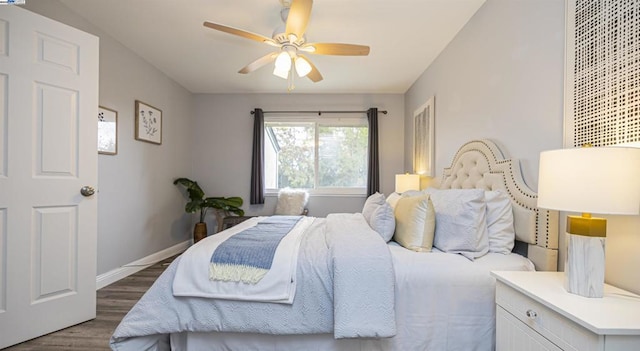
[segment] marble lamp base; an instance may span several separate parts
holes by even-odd
[[[567,256],[565,264],[565,287],[568,292],[586,297],[596,298],[603,297],[605,266],[605,237],[598,237],[578,235],[567,233]]]

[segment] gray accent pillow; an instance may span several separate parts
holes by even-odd
[[[386,200],[383,194],[379,193],[374,193],[365,202],[362,212],[363,216],[371,228],[377,232],[386,242],[390,241],[393,236],[395,229],[395,220],[393,210]]]

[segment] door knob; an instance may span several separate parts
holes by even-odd
[[[95,194],[95,190],[93,187],[89,186],[83,186],[80,191],[81,194],[86,197],[91,196]]]

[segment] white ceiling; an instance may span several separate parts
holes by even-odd
[[[279,0],[60,0],[68,7],[136,53],[193,93],[286,93],[286,81],[271,74],[273,66],[269,65],[247,75],[236,73],[240,68],[274,50],[272,46],[203,27],[203,21],[210,21],[270,37],[274,29],[281,24],[280,13],[281,6]],[[325,79],[317,83],[296,77],[294,93],[404,93],[423,72],[486,0],[315,0],[306,34],[308,42],[351,43],[371,46],[370,56],[359,57],[308,55]]]

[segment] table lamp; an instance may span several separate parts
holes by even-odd
[[[567,252],[565,264],[565,287],[568,292],[587,297],[602,297],[604,288],[606,219],[593,217],[590,213],[618,215],[636,215],[640,213],[640,149],[624,147],[584,147],[547,151],[540,153],[538,196],[538,207],[547,209],[582,213],[581,216],[568,215],[566,228],[567,234]]]
[[[395,179],[395,192],[400,193],[400,194],[407,191],[412,190],[420,190],[420,175],[416,174],[411,174],[408,173],[404,174],[396,174]]]

